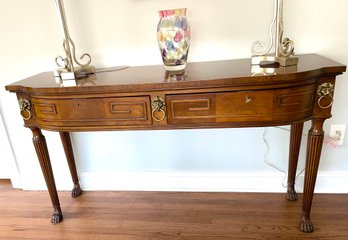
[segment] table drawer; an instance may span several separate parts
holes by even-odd
[[[148,125],[152,123],[151,117],[150,100],[149,96],[141,96],[137,97],[122,97],[118,98],[108,97],[85,98],[63,99],[47,99],[33,98],[32,101],[34,105],[36,115],[40,123],[44,125],[56,126],[60,125],[65,126],[93,126],[136,125],[143,124]]]
[[[241,122],[252,122],[273,121],[278,122],[303,119],[312,115],[312,106],[314,99],[314,84],[300,87],[277,90],[245,91],[208,93],[196,94],[168,95],[166,99],[168,108],[168,123],[172,124],[187,123]]]

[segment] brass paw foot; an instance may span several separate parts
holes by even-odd
[[[313,224],[310,219],[310,218],[306,216],[302,216],[301,218],[300,229],[303,233],[304,232],[308,233],[313,232],[314,228]]]
[[[71,194],[73,198],[74,197],[77,197],[81,195],[82,191],[80,186],[79,183],[76,183],[76,185],[75,183]]]
[[[59,207],[58,208],[54,207],[54,211],[51,218],[51,223],[55,224],[60,222],[64,219],[63,218],[62,212]]]
[[[294,188],[292,187],[288,187],[286,196],[287,200],[294,201],[298,200],[298,197],[296,192]]]

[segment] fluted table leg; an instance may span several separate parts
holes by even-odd
[[[56,188],[55,182],[52,169],[48,150],[45,138],[40,129],[36,127],[30,127],[33,134],[33,142],[38,158],[41,167],[45,180],[49,193],[52,203],[54,211],[51,218],[51,223],[57,223],[63,220],[63,217]]]
[[[73,196],[71,197],[76,197],[80,195],[81,195],[82,191],[80,186],[78,177],[77,170],[72,147],[71,140],[69,132],[60,132],[60,135],[63,146],[67,160],[69,168],[74,185],[71,195]]]
[[[289,158],[288,176],[287,187],[287,194],[286,196],[287,200],[296,201],[298,198],[295,188],[295,181],[297,168],[300,149],[302,135],[303,129],[303,122],[294,124],[291,125],[290,139]]]
[[[301,231],[306,232],[312,232],[314,228],[310,218],[310,214],[312,203],[313,196],[316,180],[319,165],[322,146],[324,137],[323,124],[325,119],[312,119],[312,126],[310,130],[309,130],[307,146],[307,151],[305,171],[304,189],[303,196],[302,215],[301,219],[300,226]]]

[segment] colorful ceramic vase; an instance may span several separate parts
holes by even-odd
[[[186,16],[186,8],[179,8],[181,9],[165,10],[159,11],[160,19],[157,28],[157,37],[159,46],[162,56],[163,62],[167,71],[176,71],[183,70],[186,66],[188,54],[190,43],[190,28]]]

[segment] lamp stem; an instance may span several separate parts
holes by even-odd
[[[63,46],[67,56],[66,57],[68,58],[68,62],[67,66],[69,69],[69,71],[74,72],[74,68],[73,59],[70,48],[70,42],[71,40],[68,28],[67,23],[63,2],[63,0],[54,0],[56,5],[57,9],[58,16],[61,23],[61,27],[64,38],[63,41]]]
[[[252,65],[268,65],[271,63],[278,63],[282,66],[296,65],[298,62],[298,57],[293,56],[294,48],[294,42],[288,38],[283,38],[284,29],[283,14],[283,0],[274,0],[274,13],[272,22],[270,26],[270,44],[268,48],[262,52],[256,51],[256,47],[262,47],[265,45],[260,41],[255,41],[252,46],[251,50],[253,54],[252,59]],[[270,53],[272,48],[274,43],[274,53]]]
[[[82,63],[77,60],[75,50],[75,44],[72,40],[69,33],[64,7],[63,0],[54,0],[59,19],[61,23],[61,27],[63,35],[63,46],[66,56],[62,57],[58,55],[55,59],[56,63],[59,68],[54,71],[55,76],[58,82],[62,80],[75,80],[78,78],[82,78],[87,77],[91,74],[95,73],[95,69],[94,66],[90,66],[91,60],[91,56],[87,53],[81,54],[80,60],[84,59],[88,61],[84,62],[86,63]],[[79,66],[75,67],[74,68],[74,63]]]
[[[279,45],[281,40],[280,37],[281,27],[280,27],[282,19],[282,10],[283,10],[282,6],[283,0],[278,0],[274,3],[276,4],[275,7],[276,20],[275,43],[275,57],[279,57]]]

